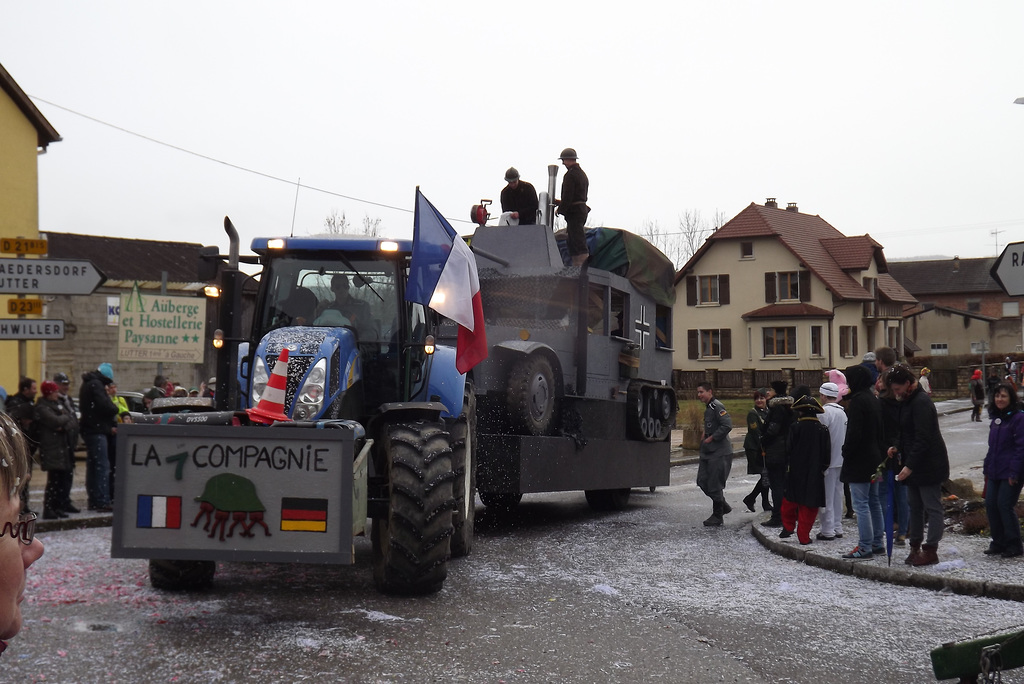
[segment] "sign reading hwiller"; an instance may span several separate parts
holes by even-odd
[[[85,260],[0,258],[0,294],[10,294],[89,295],[107,279],[90,261]]]
[[[1024,296],[1024,242],[1015,242],[1007,245],[990,270],[990,275],[1008,296]]]
[[[65,321],[53,319],[47,320],[16,319],[0,319],[0,340],[62,340],[65,336]]]

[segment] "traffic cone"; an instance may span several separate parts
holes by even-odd
[[[287,382],[287,370],[289,354],[289,350],[284,348],[275,364],[270,378],[258,404],[255,408],[250,408],[246,411],[253,422],[269,425],[276,421],[292,421],[284,412],[285,393]]]

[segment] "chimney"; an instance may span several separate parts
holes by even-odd
[[[775,197],[770,197],[766,199],[765,206],[768,208],[779,208]]]
[[[960,259],[958,255],[953,257],[953,271],[954,273],[958,273],[960,264]]]
[[[787,205],[786,209],[787,211],[799,213],[799,211],[798,206],[796,202],[789,202]]]

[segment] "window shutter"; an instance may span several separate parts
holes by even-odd
[[[857,326],[851,326],[851,336],[852,356],[857,357],[858,355],[858,330]]]
[[[777,301],[776,294],[776,273],[772,272],[768,273],[765,273],[765,303],[774,303]]]
[[[687,331],[688,355],[688,359],[698,359],[698,340],[699,330],[691,329]]]
[[[720,331],[721,335],[721,359],[731,359],[731,329],[723,329]]]
[[[729,274],[724,274],[719,276],[719,303],[722,305],[727,305],[730,303],[729,280]]]
[[[799,301],[803,302],[807,302],[811,300],[811,286],[810,271],[800,271],[799,274]]]
[[[692,275],[686,277],[686,302],[687,306],[695,306],[697,303],[697,277]]]

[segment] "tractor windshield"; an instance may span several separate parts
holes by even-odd
[[[263,296],[254,327],[255,339],[261,339],[269,330],[294,325],[334,327],[347,326],[355,331],[360,342],[377,342],[391,339],[398,330],[398,295],[396,289],[396,263],[384,260],[349,260],[348,264],[328,263],[322,258],[310,258],[286,255],[277,257],[269,264],[261,279]]]

